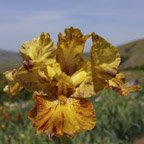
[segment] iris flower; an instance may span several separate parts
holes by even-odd
[[[51,137],[55,136],[58,137],[65,135],[72,136],[77,133],[84,130],[90,130],[95,127],[96,121],[96,117],[93,106],[88,98],[96,95],[100,91],[106,88],[110,87],[112,88],[121,94],[127,95],[127,91],[135,91],[140,88],[137,86],[129,86],[128,89],[123,80],[122,80],[118,71],[118,67],[120,63],[120,56],[117,48],[113,46],[104,39],[98,35],[94,33],[83,35],[80,30],[76,28],[71,27],[64,30],[64,34],[59,33],[58,37],[58,41],[56,46],[54,46],[49,34],[41,33],[40,37],[35,38],[30,41],[23,43],[20,49],[20,53],[23,59],[23,64],[20,68],[16,70],[8,71],[4,73],[8,81],[8,85],[4,89],[7,93],[13,95],[20,91],[23,88],[33,92],[33,97],[35,101],[35,105],[29,113],[29,117],[33,123],[37,133],[44,133]],[[90,54],[87,58],[84,55],[84,49],[86,41],[91,38],[92,40],[92,44]]]

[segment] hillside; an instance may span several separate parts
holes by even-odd
[[[14,52],[7,51],[3,50],[0,50],[0,72],[4,72],[5,70],[9,70],[8,69],[17,67],[22,61],[18,53]]]
[[[122,67],[124,68],[133,67],[140,66],[144,65],[144,57],[143,59],[144,51],[144,39],[140,39],[140,40],[133,41],[129,43],[123,44],[125,45],[118,46],[119,50],[123,60]]]

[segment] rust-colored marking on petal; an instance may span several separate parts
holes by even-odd
[[[83,130],[87,130],[92,129],[95,125],[95,116],[93,108],[91,103],[86,100],[78,100],[71,98],[66,98],[65,96],[65,99],[67,99],[63,105],[60,101],[61,100],[49,101],[47,99],[43,99],[43,98],[39,96],[35,96],[36,103],[37,107],[37,114],[32,117],[31,118],[31,119],[33,122],[36,129],[37,133],[41,133],[43,132],[50,136],[61,136],[64,134],[71,135],[71,136],[78,132]]]

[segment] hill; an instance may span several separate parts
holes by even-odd
[[[7,51],[3,50],[0,50],[0,72],[3,72],[12,68],[18,67],[19,65],[22,61],[22,60],[18,53],[14,52]]]
[[[122,57],[122,68],[129,68],[127,67],[131,68],[130,67],[132,68],[137,67],[144,66],[144,61],[143,57],[144,51],[144,39],[139,39],[141,40],[136,40],[125,44],[120,46],[118,46],[120,53]]]

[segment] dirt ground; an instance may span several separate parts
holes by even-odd
[[[122,72],[126,75],[126,79],[129,83],[130,82],[133,80],[138,80],[140,82],[144,82],[144,71],[124,71]]]
[[[134,144],[144,144],[144,138],[139,138],[141,139],[136,139],[134,142]]]

